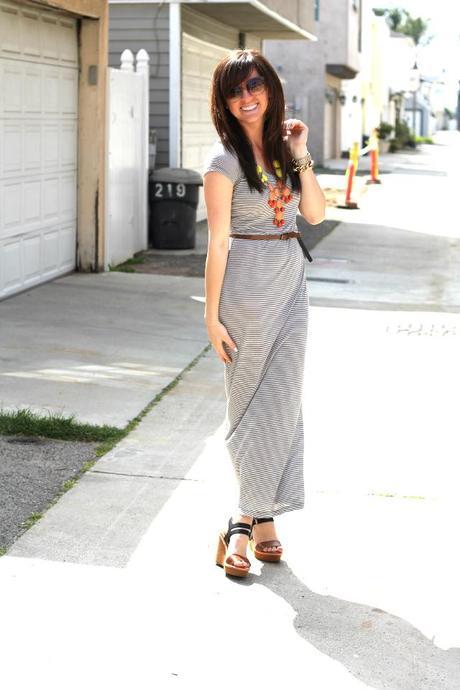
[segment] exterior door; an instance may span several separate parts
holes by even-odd
[[[21,3],[0,1],[0,297],[7,296],[69,271],[75,267],[76,251],[76,198],[78,87],[78,49],[76,20],[56,12],[39,10]]]

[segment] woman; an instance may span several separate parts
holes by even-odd
[[[225,364],[224,380],[227,403],[225,442],[239,483],[239,506],[228,522],[228,530],[220,532],[216,561],[230,575],[242,577],[248,575],[250,563],[246,556],[248,538],[257,558],[266,561],[279,561],[282,553],[273,518],[288,511],[301,509],[304,505],[303,462],[302,386],[307,328],[308,302],[305,261],[296,226],[297,209],[313,225],[324,219],[325,199],[312,170],[313,162],[307,148],[308,127],[299,120],[284,120],[285,106],[281,83],[273,67],[257,50],[238,50],[221,60],[212,75],[211,116],[221,140],[213,148],[205,165],[204,190],[209,226],[209,237],[205,276],[206,297],[205,320],[210,341],[219,357]]]

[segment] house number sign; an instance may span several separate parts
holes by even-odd
[[[172,184],[174,183],[166,183],[156,182],[154,196],[159,199],[167,199],[184,198],[186,194],[186,185],[182,183]]]

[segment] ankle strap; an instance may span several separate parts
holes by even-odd
[[[268,517],[266,518],[253,518],[253,524],[257,524],[262,523],[275,521],[273,517]]]
[[[240,522],[234,523],[230,517],[228,525],[227,537],[230,538],[234,534],[244,534],[249,536],[251,531],[251,524]]]

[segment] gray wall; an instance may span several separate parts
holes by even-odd
[[[321,42],[301,41],[279,41],[265,40],[263,44],[263,52],[272,63],[284,83],[284,89],[287,107],[287,116],[300,119],[308,125],[309,129],[308,147],[315,161],[319,164],[323,162],[324,144],[324,126],[325,82],[325,59]]]
[[[157,130],[157,148],[156,167],[169,166],[169,5],[147,4],[129,4],[123,5],[109,4],[109,65],[113,67],[119,67],[120,53],[128,47],[135,55],[142,47],[150,54],[150,126]]]

